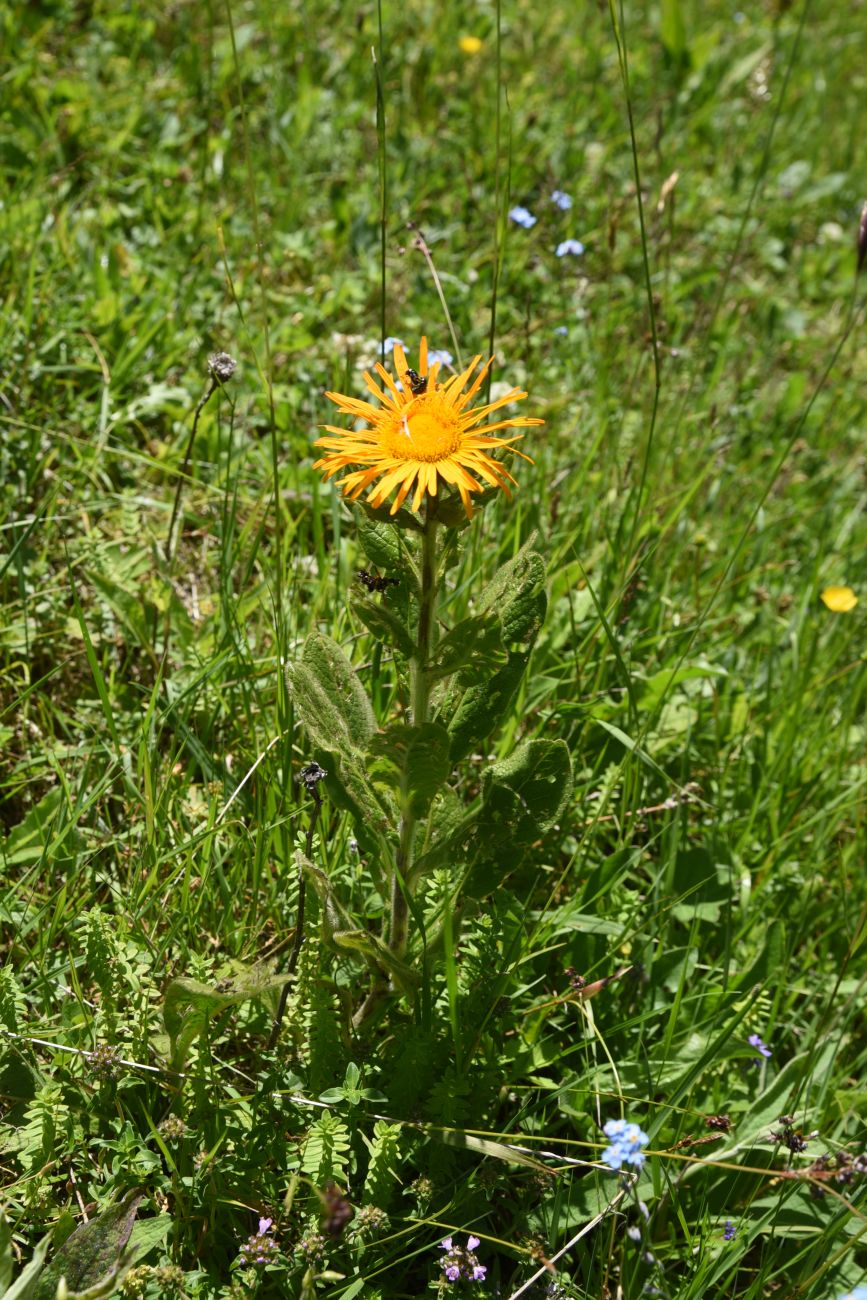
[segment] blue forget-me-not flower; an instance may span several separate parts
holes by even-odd
[[[526,208],[520,205],[511,209],[508,214],[509,218],[524,229],[530,229],[536,222],[537,218]]]
[[[585,247],[581,241],[573,238],[569,238],[558,244],[556,248],[556,257],[562,257],[568,255],[581,256],[585,251]]]
[[[649,1141],[648,1135],[636,1124],[623,1120],[610,1120],[604,1125],[603,1132],[612,1142],[602,1153],[601,1160],[612,1169],[619,1170],[625,1163],[639,1170],[646,1159],[642,1149]]]

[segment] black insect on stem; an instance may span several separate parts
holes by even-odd
[[[327,771],[314,761],[300,770],[298,778],[315,802],[305,836],[305,853],[307,858],[311,858],[315,832],[322,807],[322,798],[317,787],[327,776]],[[299,863],[298,874],[298,906],[295,932],[286,972],[291,977],[295,973],[304,939],[305,906],[306,900],[306,883],[303,866]],[[290,982],[283,986],[269,1041],[269,1048],[273,1048],[277,1041],[289,994]]]

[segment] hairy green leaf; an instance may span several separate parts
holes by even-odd
[[[286,671],[296,709],[310,737],[325,750],[332,751],[344,745],[361,750],[377,728],[372,707],[362,684],[350,661],[338,644],[324,634],[312,633],[305,643],[300,660]]]
[[[391,646],[406,658],[411,658],[415,652],[415,645],[402,619],[383,602],[354,594],[351,602],[353,610],[371,633],[378,639]]]
[[[124,1249],[131,1234],[137,1211],[145,1193],[137,1188],[127,1193],[121,1201],[105,1210],[97,1217],[79,1226],[59,1249],[51,1263],[41,1275],[33,1300],[55,1300],[61,1279],[65,1279],[67,1294],[83,1293],[95,1295],[112,1294],[116,1288],[120,1267],[132,1262],[128,1256],[124,1261]]]
[[[419,818],[425,816],[436,793],[446,780],[451,768],[449,753],[449,738],[445,728],[435,722],[419,726],[394,725],[373,738],[368,749],[367,768],[371,781],[395,790],[400,808]]]
[[[463,619],[444,636],[437,646],[430,665],[431,671],[436,678],[449,676],[469,664],[474,674],[478,671],[503,662],[505,653],[502,642],[500,619],[494,611],[488,612]]]
[[[568,805],[572,790],[571,760],[567,746],[562,740],[533,739],[523,743],[510,755],[483,772],[482,785],[483,807],[478,826],[479,834],[494,841],[504,840],[526,846],[540,838],[561,818]]]
[[[529,660],[529,651],[512,651],[506,664],[489,678],[476,685],[449,693],[440,711],[441,716],[448,719],[448,729],[451,740],[451,755],[454,762],[482,744],[504,718],[518,689]]]

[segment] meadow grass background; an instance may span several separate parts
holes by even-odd
[[[0,122],[2,601],[2,923],[0,1184],[16,1271],[50,1228],[57,1237],[134,1186],[147,1189],[136,1237],[143,1252],[125,1294],[414,1296],[443,1283],[437,1243],[449,1233],[475,1233],[488,1278],[464,1289],[509,1297],[599,1213],[603,1218],[524,1295],[835,1298],[866,1275],[864,1176],[792,1178],[824,1155],[865,1151],[864,447],[867,358],[853,247],[864,189],[863,3],[628,3],[616,17],[598,3],[407,3],[361,4],[55,3],[4,11]],[[183,1080],[169,1070],[163,999],[172,977],[216,986],[243,966],[286,966],[298,901],[291,853],[310,816],[296,773],[311,757],[280,671],[313,628],[336,637],[368,673],[372,643],[347,606],[359,555],[352,516],[310,468],[327,388],[356,393],[385,333],[455,350],[411,220],[430,245],[464,357],[487,351],[496,286],[495,379],[528,387],[526,410],[547,420],[527,438],[516,498],[487,506],[467,535],[442,614],[450,622],[535,529],[549,562],[549,611],[514,715],[490,745],[500,755],[526,735],[565,738],[577,777],[568,818],[473,915],[433,981],[426,1024],[399,1003],[366,1035],[346,1036],[340,1010],[360,977],[308,932],[301,985],[276,1048],[268,1047],[275,992],[227,1007],[190,1048]],[[352,843],[358,829],[328,805],[317,856],[355,908],[374,918],[384,905]],[[598,1165],[604,1121],[624,1114],[648,1130],[652,1155],[618,1204],[618,1175]],[[355,1204],[385,1211],[314,1252],[320,1188],[333,1176]],[[238,1250],[262,1216],[273,1218],[280,1251],[269,1270],[239,1271]],[[217,348],[238,359],[237,375],[204,409],[188,463],[191,419]],[[386,665],[373,681],[382,718],[398,710],[402,682]],[[860,584],[862,603],[843,616],[818,598],[830,583]],[[633,969],[590,1001],[571,998],[570,970],[590,980]],[[783,1113],[809,1138],[802,1153],[775,1138]],[[485,1139],[531,1148],[549,1171],[521,1164]],[[178,548],[166,559],[170,515],[181,491]],[[538,217],[529,231],[503,217],[517,203]],[[377,66],[384,109],[384,154],[376,131]],[[586,245],[582,257],[554,255],[568,236]],[[711,1143],[708,1124],[722,1113],[733,1126]],[[472,799],[474,762],[454,782]]]

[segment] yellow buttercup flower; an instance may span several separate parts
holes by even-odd
[[[821,599],[828,609],[836,613],[848,613],[858,604],[858,598],[852,588],[847,586],[830,586],[821,591]]]
[[[427,340],[421,338],[418,371],[409,369],[403,348],[396,342],[393,355],[401,388],[379,362],[374,367],[385,388],[381,388],[367,371],[364,375],[365,384],[380,406],[338,393],[325,393],[344,415],[363,421],[368,427],[356,430],[327,425],[323,427],[334,436],[318,438],[316,445],[327,451],[314,465],[328,479],[347,467],[358,466],[338,482],[346,498],[355,500],[368,488],[367,499],[374,508],[380,506],[397,490],[389,513],[395,514],[413,490],[412,509],[418,512],[425,497],[436,497],[440,481],[458,491],[468,517],[472,517],[471,494],[484,491],[484,484],[503,489],[509,496],[509,484],[516,481],[491,452],[506,448],[530,462],[531,458],[511,446],[524,435],[502,438],[490,437],[494,430],[541,425],[545,421],[531,417],[510,417],[486,425],[481,422],[493,412],[528,395],[516,387],[489,404],[466,409],[481,387],[491,364],[490,360],[473,376],[482,358],[478,354],[465,370],[440,383],[440,361],[428,362]]]
[[[459,47],[463,53],[470,55],[474,55],[480,52],[483,46],[483,42],[479,37],[471,35],[466,35],[459,38]]]

